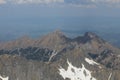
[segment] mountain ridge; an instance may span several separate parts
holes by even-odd
[[[89,76],[93,77],[97,80],[107,80],[111,72],[111,75],[110,80],[120,80],[119,74],[117,73],[120,73],[120,59],[119,54],[120,56],[120,50],[117,48],[113,46],[103,39],[94,33],[92,32],[87,32],[82,36],[77,37],[72,39],[63,34],[61,31],[54,31],[56,32],[49,33],[49,34],[37,39],[25,38],[27,37],[10,42],[2,44],[0,44],[0,74],[3,75],[8,75],[10,80],[17,80],[15,79],[22,80],[69,80],[73,78],[67,75],[63,78],[63,74],[60,75],[59,70],[67,70],[68,69],[73,67],[71,74],[75,73],[74,70],[80,70],[79,69],[87,71],[91,70],[88,72]],[[77,80],[81,80],[79,79],[85,80],[80,77],[75,76],[75,78],[80,78],[78,79],[74,79]],[[91,62],[99,64],[99,65],[94,64],[92,65],[90,64]],[[78,73],[80,73],[84,75],[83,71]],[[62,66],[62,68],[59,67]],[[66,76],[67,79],[65,79]],[[63,73],[62,71],[60,72]]]

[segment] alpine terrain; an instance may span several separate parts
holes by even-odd
[[[33,39],[26,36],[13,41],[3,42],[0,43],[0,80],[120,80],[120,49],[111,45],[111,44],[106,41],[94,33],[90,32],[86,32],[83,36],[79,36],[75,38],[70,38],[65,35],[60,31],[57,31],[50,33],[47,35],[40,37],[42,38]]]

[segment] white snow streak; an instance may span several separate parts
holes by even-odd
[[[87,58],[85,58],[85,60],[88,64],[93,65],[98,65],[100,64],[96,62]]]
[[[91,71],[88,70],[88,68],[87,70],[83,64],[82,63],[82,68],[78,68],[73,66],[69,61],[67,61],[68,65],[68,69],[66,70],[61,67],[59,70],[59,73],[64,79],[69,78],[71,80],[98,80],[96,79],[93,77],[92,78]]]
[[[0,76],[0,79],[3,80],[9,80],[9,77],[4,77]]]
[[[49,63],[51,61],[53,57],[57,55],[57,52],[54,50],[51,55],[49,59]]]
[[[112,76],[112,74],[111,72],[108,78],[108,80],[110,80]]]

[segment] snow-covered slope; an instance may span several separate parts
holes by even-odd
[[[67,60],[68,66],[67,70],[66,70],[61,67],[60,66],[59,73],[64,79],[69,78],[71,80],[98,80],[95,78],[91,75],[91,71],[89,71],[89,70],[85,68],[84,64],[82,64],[82,68],[78,68],[74,66],[68,61]]]

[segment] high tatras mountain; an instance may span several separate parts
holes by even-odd
[[[3,43],[0,43],[0,79],[5,80],[120,80],[120,49],[111,45],[111,44],[106,41],[94,33],[90,32],[86,32],[83,36],[79,36],[75,38],[70,38],[65,35],[60,31],[57,31],[50,33],[47,35],[43,36],[40,38],[34,39],[27,37],[23,37],[19,39],[16,40]]]

